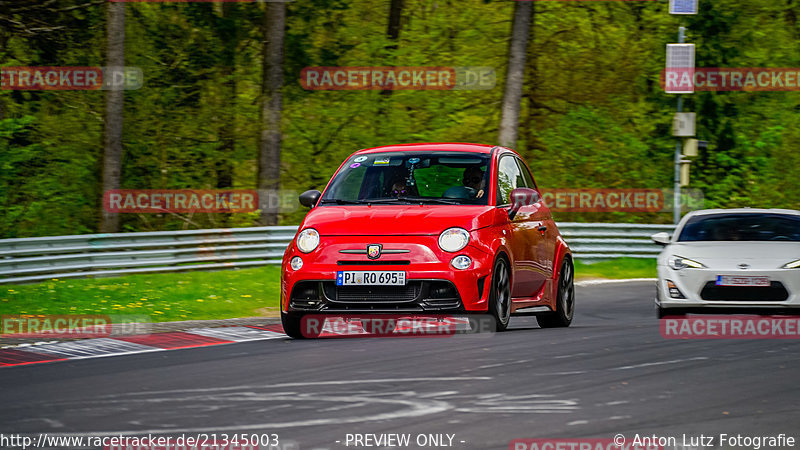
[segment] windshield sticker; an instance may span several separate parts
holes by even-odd
[[[354,159],[354,162],[359,163],[366,161],[369,158],[366,156],[361,156]]]
[[[377,159],[374,161],[374,165],[388,165],[390,162],[390,157],[384,157],[386,158],[381,158]]]
[[[359,163],[354,163],[349,166],[352,170],[353,169],[360,167],[361,164]]]

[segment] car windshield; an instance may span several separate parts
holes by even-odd
[[[320,205],[355,204],[385,204],[420,203],[466,205],[486,205],[488,202],[489,154],[457,152],[386,152],[356,155],[350,158],[332,181],[321,201]]]
[[[800,217],[796,216],[779,214],[765,214],[747,213],[745,214],[730,214],[702,215],[691,218],[682,229],[678,241],[682,242],[703,241],[800,241]]]

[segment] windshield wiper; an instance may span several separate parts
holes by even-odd
[[[406,202],[411,201],[406,199],[401,197],[402,198],[386,198],[370,199],[354,200],[332,199],[323,199],[320,203],[335,203],[341,205],[367,205],[377,203],[392,203],[400,201],[404,201]]]
[[[437,198],[413,197],[400,197],[400,199],[406,200],[410,202],[419,203],[429,203],[442,204],[457,205],[464,204],[459,201],[451,199]]]
[[[324,199],[319,203],[335,203],[340,205],[353,204],[364,204],[368,202],[362,200],[358,200],[352,201],[354,200],[332,199]]]
[[[332,199],[324,199],[319,203],[335,203],[340,205],[371,204],[377,204],[401,202],[412,203],[430,203],[455,205],[464,204],[456,200],[437,198],[411,197],[402,196],[398,197],[383,198],[354,200]]]

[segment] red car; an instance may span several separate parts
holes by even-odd
[[[312,208],[300,226],[298,234],[285,251],[282,264],[281,306],[283,327],[290,337],[302,338],[301,319],[310,314],[452,314],[487,313],[494,317],[496,331],[506,330],[511,314],[535,315],[540,327],[565,327],[571,324],[574,310],[573,264],[570,249],[560,234],[525,162],[515,151],[502,147],[473,144],[438,143],[393,145],[356,151],[342,164],[323,192],[312,190],[301,194],[300,203]]]

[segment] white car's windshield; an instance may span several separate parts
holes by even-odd
[[[800,217],[791,215],[767,213],[762,214],[754,213],[746,213],[742,214],[733,213],[729,214],[721,214],[696,216],[688,220],[681,232],[678,241],[683,242],[700,241],[800,241]]]

